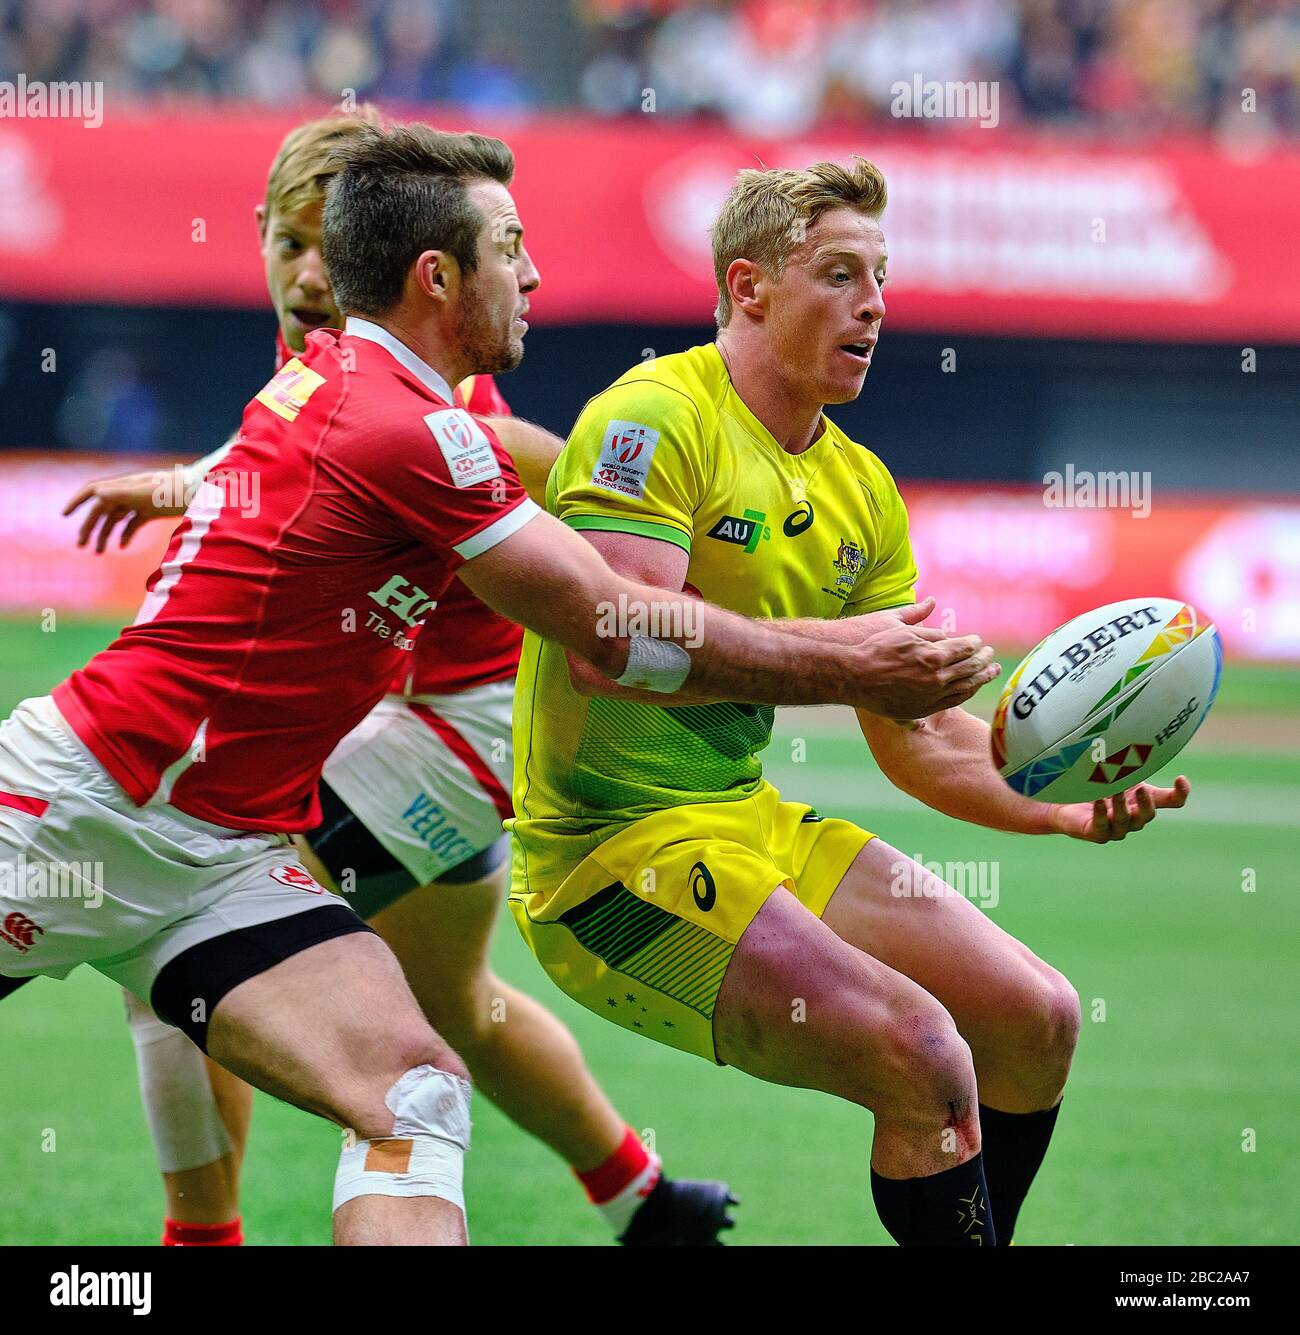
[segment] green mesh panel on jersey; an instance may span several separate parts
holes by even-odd
[[[775,711],[770,706],[724,703],[670,709],[594,696],[588,703],[587,717],[573,763],[576,792],[585,807],[614,811],[724,799],[735,790],[736,795],[761,778],[761,765],[756,755],[770,742]]]

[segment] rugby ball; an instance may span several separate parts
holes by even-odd
[[[1071,620],[1041,641],[1012,672],[999,701],[992,724],[992,756],[999,773],[1015,791],[1042,802],[1077,802],[1109,796],[1137,784],[1159,771],[1185,746],[1205,718],[1218,690],[1223,648],[1216,628],[1191,605],[1170,598],[1133,598],[1110,604]]]

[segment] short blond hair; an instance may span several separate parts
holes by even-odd
[[[334,114],[299,125],[288,133],[278,149],[268,175],[265,203],[268,214],[274,213],[282,217],[292,215],[311,205],[323,202],[327,185],[342,165],[335,159],[335,151],[351,142],[363,131],[383,127],[385,122],[378,108],[370,103],[363,103],[354,112]]]
[[[885,210],[888,189],[881,170],[865,159],[855,156],[850,167],[826,160],[802,169],[742,169],[711,231],[715,278],[719,296],[714,316],[720,329],[730,322],[732,307],[725,276],[731,263],[738,258],[750,260],[772,276],[779,277],[788,258],[823,213],[835,207],[849,207],[875,219]]]

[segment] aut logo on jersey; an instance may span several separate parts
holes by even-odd
[[[646,482],[660,432],[644,424],[630,421],[612,420],[606,426],[599,458],[593,471],[592,484],[634,498],[644,498]]]
[[[766,522],[766,513],[746,508],[742,517],[723,515],[708,532],[706,536],[742,547],[747,554],[753,554],[760,540],[770,540],[771,532]]]

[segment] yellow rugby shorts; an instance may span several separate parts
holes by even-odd
[[[584,841],[582,835],[558,835],[541,840],[530,831],[528,863],[534,886],[541,880],[548,888],[531,889],[520,874],[519,842],[510,908],[528,944],[554,982],[572,998],[618,1025],[716,1062],[712,1019],[717,996],[737,942],[772,892],[784,884],[818,917],[856,856],[874,835],[844,820],[819,817],[808,805],[782,801],[777,790],[765,781],[752,796],[738,800],[670,807],[625,826],[569,867],[565,854]],[[539,861],[538,842],[555,844]]]

